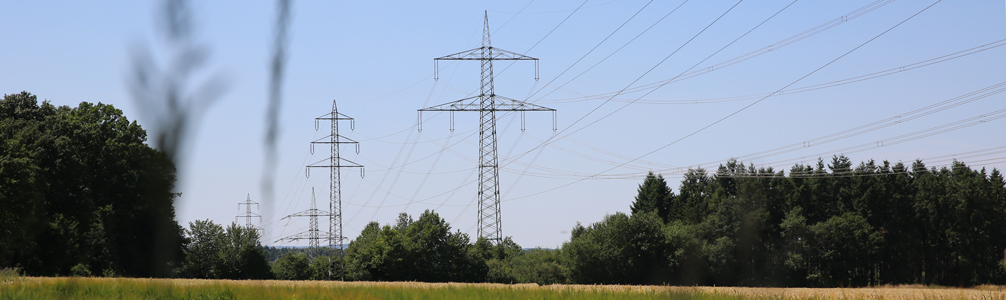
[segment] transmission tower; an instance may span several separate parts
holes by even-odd
[[[496,111],[515,111],[521,113],[521,129],[524,130],[523,113],[527,111],[553,111],[553,131],[555,127],[555,109],[544,107],[494,94],[493,77],[493,60],[531,60],[535,62],[535,79],[538,80],[538,59],[524,55],[492,47],[487,12],[484,19],[483,39],[481,47],[441,57],[435,59],[435,80],[438,79],[437,62],[441,60],[481,60],[481,86],[479,95],[435,106],[419,109],[419,128],[421,132],[422,111],[446,111],[451,113],[451,130],[453,130],[453,111],[478,111],[480,115],[480,128],[479,189],[478,194],[479,202],[478,217],[479,237],[483,237],[492,242],[497,243],[502,242],[496,130]]]
[[[245,227],[247,228],[256,230],[262,233],[263,229],[260,227],[252,225],[252,218],[259,218],[260,222],[262,217],[261,215],[253,213],[250,206],[255,205],[258,210],[259,206],[259,203],[250,200],[250,194],[248,194],[246,201],[238,203],[238,210],[241,210],[241,205],[245,205],[245,213],[242,215],[237,215],[234,222],[238,222],[238,219],[242,218],[246,218]]]
[[[359,153],[359,143],[339,134],[339,121],[350,121],[351,130],[355,130],[355,119],[338,112],[335,99],[333,100],[332,111],[315,119],[315,129],[319,130],[319,121],[330,121],[331,129],[331,134],[315,141],[311,142],[311,152],[314,153],[314,144],[329,144],[331,153],[329,157],[308,166],[306,174],[310,175],[310,168],[328,168],[330,172],[330,229],[328,237],[329,248],[333,249],[337,243],[340,250],[340,255],[344,255],[343,243],[344,239],[342,221],[341,196],[341,168],[361,168],[361,178],[364,174],[363,167],[364,166],[340,157],[340,144],[356,144],[356,153]],[[342,271],[339,277],[344,281],[345,259],[342,259]],[[330,279],[332,275],[330,271]]]
[[[305,239],[309,241],[309,248],[316,250],[320,246],[319,242],[323,236],[330,236],[330,234],[326,232],[320,232],[318,224],[318,217],[331,216],[330,212],[317,209],[314,189],[312,186],[312,199],[310,209],[285,216],[280,221],[294,217],[310,217],[310,223],[309,230],[291,235],[278,240],[275,242],[285,242],[301,240]]]

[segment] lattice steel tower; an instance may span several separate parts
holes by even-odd
[[[259,204],[250,200],[250,194],[248,194],[246,201],[238,203],[238,210],[241,210],[241,205],[245,205],[246,210],[244,214],[236,216],[235,221],[236,223],[241,218],[246,218],[245,227],[249,229],[253,229],[261,232],[264,230],[260,227],[252,225],[252,218],[257,218],[261,221],[262,216],[251,211],[251,205],[255,205],[257,209]]]
[[[435,106],[419,109],[420,132],[423,111],[444,111],[451,112],[451,126],[453,130],[453,111],[478,111],[480,115],[480,128],[479,189],[478,193],[479,201],[479,237],[483,237],[494,243],[502,242],[499,189],[496,128],[496,111],[512,111],[521,112],[522,126],[523,131],[523,111],[553,111],[553,131],[555,109],[548,108],[494,94],[493,76],[493,60],[531,60],[535,62],[535,79],[537,80],[538,59],[524,55],[496,48],[491,46],[488,17],[485,13],[483,38],[481,47],[441,57],[435,59],[435,79],[437,79],[438,60],[477,60],[481,62],[481,86],[479,95]]]
[[[309,230],[291,235],[278,240],[275,242],[304,240],[305,239],[309,241],[309,247],[313,249],[319,247],[321,238],[324,237],[331,236],[331,234],[327,232],[324,233],[320,231],[318,223],[318,217],[324,217],[332,215],[327,211],[317,209],[314,189],[312,186],[312,199],[310,209],[285,216],[280,221],[294,217],[308,217],[310,220]]]
[[[351,130],[355,130],[355,120],[347,115],[338,112],[335,99],[333,100],[331,112],[315,119],[315,129],[319,130],[319,121],[330,121],[331,127],[331,134],[315,141],[311,142],[311,152],[314,153],[314,144],[330,144],[331,156],[306,167],[308,176],[310,168],[330,168],[330,232],[328,236],[329,248],[334,248],[337,242],[342,256],[345,252],[342,246],[344,238],[342,222],[341,195],[341,168],[361,168],[361,178],[363,174],[363,166],[340,157],[340,144],[356,144],[356,153],[359,153],[359,143],[339,134],[339,121],[350,121]],[[342,259],[342,269],[345,270],[345,259]],[[344,270],[340,277],[344,280]]]

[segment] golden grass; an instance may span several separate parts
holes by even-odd
[[[671,288],[683,290],[691,289],[698,292],[726,295],[734,295],[749,298],[807,299],[1006,299],[1006,292],[1000,286],[995,289],[956,288],[921,286],[887,286],[885,287],[851,288],[757,288],[735,287],[697,287],[691,288],[679,287]]]
[[[1006,299],[1006,286],[985,285],[973,288],[957,288],[934,286],[912,285],[891,286],[856,288],[771,288],[749,287],[718,287],[698,286],[694,287],[672,286],[640,286],[618,285],[552,285],[541,287],[551,289],[606,290],[616,292],[629,292],[666,291],[687,294],[702,294],[732,296],[738,296],[744,298],[767,299]]]
[[[0,283],[0,299],[62,298],[101,299],[109,298],[130,299],[142,298],[173,299],[419,299],[463,299],[482,298],[505,299],[755,299],[1006,299],[1006,291],[1003,286],[982,286],[974,288],[955,288],[913,285],[860,288],[760,288],[738,287],[691,287],[612,285],[556,285],[540,286],[532,284],[445,283],[395,282],[340,282],[310,281],[170,279],[24,277],[23,280]]]

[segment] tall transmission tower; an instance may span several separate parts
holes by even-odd
[[[321,232],[318,223],[318,217],[324,217],[332,215],[327,211],[317,209],[314,189],[312,186],[312,199],[310,209],[285,216],[281,220],[288,219],[294,217],[310,217],[310,223],[309,230],[291,235],[278,240],[275,242],[285,242],[301,240],[305,239],[309,241],[309,247],[315,250],[320,246],[319,242],[323,236],[330,236],[329,232]]]
[[[340,144],[356,144],[356,153],[359,153],[359,143],[339,134],[339,121],[350,121],[351,130],[355,130],[355,120],[347,115],[338,112],[335,99],[333,100],[332,111],[315,119],[315,129],[319,130],[319,121],[330,121],[331,129],[330,135],[311,142],[311,152],[314,153],[314,144],[329,144],[331,153],[329,157],[308,166],[306,174],[310,176],[310,168],[328,168],[330,172],[330,229],[328,237],[329,248],[333,249],[337,243],[340,250],[340,255],[344,255],[343,242],[344,238],[342,222],[341,189],[341,168],[361,168],[361,178],[364,174],[363,167],[364,166],[340,157]],[[340,278],[344,280],[345,261],[343,257]]]
[[[258,210],[259,206],[259,203],[250,200],[250,194],[248,194],[246,201],[238,203],[238,210],[241,210],[241,205],[245,205],[245,213],[241,215],[236,215],[235,222],[237,222],[241,218],[246,218],[245,227],[247,228],[256,230],[262,233],[263,229],[260,227],[253,225],[252,220],[254,218],[259,218],[260,223],[262,216],[251,211],[251,206],[255,205]]]
[[[438,79],[437,62],[441,60],[481,60],[481,86],[479,95],[430,107],[419,109],[419,128],[421,132],[422,111],[446,111],[451,113],[451,127],[453,131],[453,111],[478,111],[480,115],[480,128],[479,189],[478,193],[479,201],[478,217],[479,237],[483,237],[491,242],[498,243],[502,241],[500,208],[496,128],[496,111],[513,111],[520,112],[522,122],[521,129],[524,130],[523,113],[527,111],[553,111],[553,130],[555,130],[555,109],[544,107],[494,94],[493,60],[531,60],[535,62],[535,79],[538,80],[538,59],[491,46],[488,16],[485,12],[482,47],[435,58],[435,79]]]

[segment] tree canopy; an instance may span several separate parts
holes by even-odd
[[[18,267],[31,275],[69,275],[72,269],[82,273],[149,277],[170,275],[171,265],[181,257],[180,228],[174,218],[173,199],[178,195],[171,193],[175,183],[175,166],[164,154],[146,145],[146,132],[111,105],[82,102],[77,107],[55,106],[46,101],[39,104],[35,95],[25,92],[5,96],[0,104],[0,179],[0,245],[0,266]]]
[[[358,280],[373,280],[382,281],[413,280],[439,282],[450,281],[484,281],[484,272],[478,272],[484,262],[478,260],[468,253],[470,240],[467,234],[456,232],[450,232],[449,224],[432,211],[426,211],[416,220],[403,213],[395,226],[386,225],[382,227],[376,222],[369,223],[358,238],[350,243],[346,253],[348,277]]]
[[[796,165],[787,174],[730,160],[711,175],[701,169],[689,170],[682,180],[678,195],[669,203],[668,216],[661,225],[645,208],[660,188],[658,177],[650,174],[640,187],[631,216],[617,213],[587,227],[578,226],[573,229],[571,239],[562,249],[572,272],[572,281],[579,283],[652,283],[656,281],[673,284],[783,286],[858,286],[888,284],[926,284],[964,286],[1003,282],[1006,277],[1002,263],[1006,242],[1006,184],[1000,171],[973,170],[960,161],[948,167],[927,169],[921,161],[914,162],[911,167],[898,163],[867,161],[855,166],[848,157],[836,156],[826,165],[822,159],[814,166]]]
[[[350,245],[346,255],[348,280],[399,281],[436,281],[526,283],[726,285],[737,286],[815,286],[824,287],[911,284],[967,286],[1002,282],[1006,277],[1006,238],[1006,201],[1006,184],[1000,171],[973,170],[960,161],[946,168],[927,168],[920,160],[910,166],[869,161],[854,166],[848,157],[836,156],[827,164],[820,159],[815,166],[795,165],[788,174],[730,160],[711,173],[699,168],[686,171],[676,196],[659,174],[648,174],[640,185],[629,214],[617,212],[587,226],[577,224],[560,249],[523,249],[509,238],[495,245],[482,238],[471,243],[467,235],[455,231],[435,213],[427,210],[416,220],[404,213],[392,224],[370,223]],[[298,279],[309,273],[304,262],[298,263],[303,272]]]
[[[240,226],[234,223],[225,228],[209,220],[198,220],[189,223],[189,229],[185,230],[184,261],[176,274],[180,277],[214,279],[270,279],[273,275],[266,259],[265,252],[260,242],[260,237],[257,229]],[[289,268],[283,268],[281,273],[285,276],[290,276]],[[284,266],[290,263],[284,261]]]
[[[186,230],[177,224],[173,210],[175,167],[165,154],[146,145],[146,131],[110,105],[83,102],[76,107],[54,106],[24,91],[0,99],[0,267],[22,268],[28,275],[177,276],[197,278],[259,279],[328,279],[344,272],[348,280],[453,282],[727,285],[760,286],[857,286],[895,284],[969,286],[1006,281],[1006,181],[998,170],[975,170],[960,162],[941,168],[928,168],[920,160],[910,164],[868,161],[855,165],[845,155],[791,168],[787,173],[730,160],[711,173],[703,169],[688,169],[675,194],[661,175],[650,172],[639,186],[628,214],[617,212],[589,226],[576,225],[561,249],[523,249],[509,238],[495,244],[455,230],[434,212],[427,210],[416,219],[403,212],[393,225],[370,222],[344,252],[327,251],[325,255],[307,255],[288,249],[270,251],[285,254],[270,267],[257,230],[232,224],[225,228],[208,220],[191,222]]]
[[[637,195],[631,207],[631,213],[634,214],[646,212],[655,212],[662,220],[666,221],[669,216],[671,204],[675,200],[675,196],[662,175],[649,172],[644,181],[639,187],[637,191]]]

